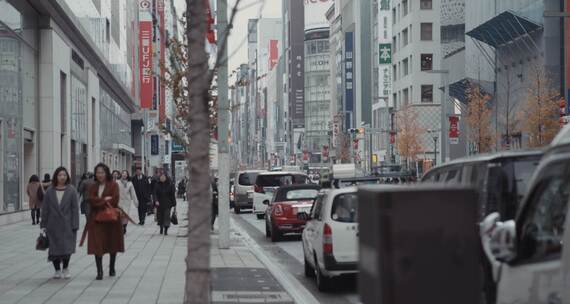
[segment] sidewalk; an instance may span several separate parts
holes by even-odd
[[[168,237],[158,234],[158,228],[149,216],[146,225],[141,227],[130,224],[125,241],[126,252],[117,257],[117,276],[111,279],[106,268],[104,281],[95,281],[94,257],[86,255],[86,247],[78,248],[71,260],[70,269],[72,276],[70,280],[52,280],[53,266],[47,262],[47,252],[35,251],[35,240],[39,231],[39,226],[33,226],[27,221],[0,227],[0,304],[19,303],[25,304],[52,303],[102,303],[106,304],[133,303],[139,304],[152,303],[168,304],[173,303],[182,303],[184,294],[186,245],[186,203],[179,203],[179,217],[181,225],[171,227]],[[212,274],[212,303],[294,303],[291,298],[265,267],[243,243],[237,234],[232,232],[232,248],[225,250],[217,250],[217,235],[213,233],[211,258]],[[104,268],[108,267],[108,256],[104,260]],[[135,216],[134,207],[130,213]]]

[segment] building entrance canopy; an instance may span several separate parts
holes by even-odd
[[[542,25],[521,16],[512,11],[505,11],[466,33],[469,36],[493,47],[497,48],[519,39],[532,33],[543,29]]]

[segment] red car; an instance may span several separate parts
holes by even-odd
[[[265,218],[266,224],[266,236],[271,238],[272,242],[276,242],[280,240],[284,234],[291,233],[302,233],[306,223],[305,219],[299,219],[297,215],[301,213],[309,214],[315,199],[320,191],[320,187],[316,185],[291,185],[280,187],[275,193],[266,210]]]

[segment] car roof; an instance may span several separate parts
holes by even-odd
[[[282,186],[276,191],[284,191],[302,189],[314,189],[319,190],[322,188],[318,185],[308,184],[299,184],[297,185],[290,185]]]
[[[552,141],[549,147],[553,147],[561,145],[570,144],[570,125],[566,125],[561,129]]]
[[[275,175],[306,175],[306,173],[298,171],[264,171],[259,174],[260,176]]]
[[[251,173],[255,173],[268,172],[265,170],[242,170],[244,171],[239,171],[238,174]]]
[[[544,149],[533,149],[531,150],[525,150],[505,151],[494,153],[487,153],[471,156],[459,158],[433,168],[429,170],[426,174],[430,173],[430,172],[444,168],[467,163],[487,162],[500,159],[511,158],[525,157],[532,156],[540,156],[544,154]]]
[[[356,193],[358,189],[357,187],[344,187],[346,188],[334,189],[326,189],[322,192],[327,194],[327,196],[335,196],[340,194],[351,193]]]

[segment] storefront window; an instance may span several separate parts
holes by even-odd
[[[37,94],[37,53],[26,40],[35,40],[35,28],[24,27],[23,18],[30,18],[35,21],[35,16],[24,15],[14,7],[5,1],[0,0],[0,213],[22,210],[21,184],[24,180],[21,174],[23,166],[22,151],[23,144],[22,140],[24,115],[24,102],[26,106],[35,104]],[[27,22],[32,25],[36,23]]]
[[[113,158],[113,157],[119,154],[118,147],[119,144],[127,144],[131,142],[130,115],[112,98],[108,92],[101,88],[100,95],[100,119],[101,149],[105,151],[109,157],[107,164],[116,169],[119,162]]]

